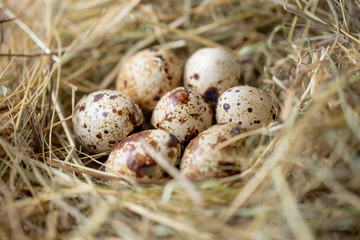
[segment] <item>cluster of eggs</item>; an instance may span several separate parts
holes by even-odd
[[[116,90],[101,90],[90,94],[84,97],[77,103],[73,117],[73,126],[75,135],[82,146],[90,152],[98,153],[112,150],[106,163],[106,171],[115,174],[121,174],[135,178],[147,178],[158,179],[167,175],[153,158],[144,144],[152,146],[156,153],[161,154],[170,164],[175,165],[181,157],[181,149],[185,149],[182,155],[180,169],[183,174],[190,180],[200,180],[215,177],[222,177],[237,173],[242,170],[237,155],[244,150],[244,141],[237,141],[222,148],[216,149],[219,144],[241,133],[267,125],[277,117],[270,95],[253,87],[241,85],[241,66],[236,57],[226,50],[219,48],[203,48],[195,52],[186,62],[182,86],[182,70],[179,60],[171,51],[161,48],[153,47],[139,52],[130,58],[123,67],[117,79]],[[140,131],[145,115],[150,115],[153,129]]]

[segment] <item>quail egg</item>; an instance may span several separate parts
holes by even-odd
[[[241,128],[247,131],[253,130],[267,125],[271,122],[276,119],[276,109],[272,103],[272,99],[269,94],[258,89],[253,87],[247,86],[237,86],[229,89],[221,95],[217,103],[216,108],[216,119],[217,123],[228,122],[234,122],[238,124]]]
[[[110,154],[106,163],[106,172],[113,173],[113,174],[120,173],[132,178],[141,178],[158,179],[163,178],[166,174],[165,172],[147,152],[146,147],[145,148],[142,141],[149,143],[154,148],[156,152],[162,155],[171,165],[175,165],[176,161],[180,158],[180,144],[177,138],[172,134],[166,131],[159,129],[148,130],[136,133],[126,138],[117,145]]]
[[[130,96],[137,102],[144,111],[151,112],[158,101],[165,93],[181,85],[182,69],[178,58],[169,50],[157,47],[153,47],[139,52],[130,58],[124,65],[121,70],[117,79],[117,90]]]
[[[241,66],[236,57],[226,50],[222,48],[202,48],[193,53],[186,63],[184,70],[184,86],[191,88],[201,93],[210,104],[215,105],[218,98],[225,90],[231,87],[239,85],[241,81]]]
[[[181,144],[186,145],[201,132],[211,126],[213,122],[213,114],[212,110],[201,94],[193,90],[182,87],[178,87],[164,95],[157,104],[152,114],[151,123],[155,128],[166,130],[174,134],[179,140]]]
[[[216,177],[223,177],[236,174],[241,172],[241,163],[246,155],[246,149],[244,146],[244,140],[237,141],[219,150],[214,150],[217,146],[230,138],[240,134],[242,130],[240,128],[236,123],[220,123],[213,126],[204,131],[191,141],[189,145],[187,146],[183,155],[180,168],[182,173],[190,180],[203,180]]]
[[[141,108],[128,96],[114,90],[101,90],[92,93],[82,98],[76,105],[73,117],[73,128],[75,135],[82,146],[90,152],[99,153],[111,150],[116,144],[141,127],[143,120],[143,116]]]

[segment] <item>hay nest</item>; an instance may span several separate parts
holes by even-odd
[[[359,239],[360,213],[360,73],[360,25],[359,1],[331,0],[322,1],[282,0],[146,1],[134,0],[112,1],[70,1],[4,0],[0,8],[0,239],[230,239]],[[103,164],[107,154],[89,155],[76,145],[72,132],[71,121],[74,104],[82,95],[100,89],[114,89],[114,81],[123,62],[131,55],[141,49],[157,45],[165,46],[175,52],[184,64],[188,56],[202,46],[224,46],[238,55],[243,66],[243,83],[268,90],[279,107],[279,117],[276,124],[251,132],[246,144],[249,150],[248,160],[252,165],[240,174],[226,178],[185,184],[177,180],[157,182],[130,181],[125,185],[114,186],[109,183],[111,176],[103,172]],[[254,138],[262,139],[255,144]]]

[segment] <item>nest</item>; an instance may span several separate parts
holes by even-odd
[[[360,209],[360,72],[360,37],[359,2],[339,0],[311,1],[246,0],[182,1],[143,1],[137,0],[107,1],[37,1],[5,0],[0,6],[0,239],[285,239],[359,239]],[[248,151],[247,162],[251,164],[239,174],[230,177],[192,183],[180,177],[158,182],[129,180],[126,185],[112,185],[110,180],[117,178],[103,172],[103,164],[107,154],[89,155],[77,146],[73,136],[71,122],[74,105],[83,95],[99,89],[114,89],[116,77],[123,63],[135,52],[151,46],[162,46],[171,49],[181,59],[182,65],[195,50],[207,46],[222,46],[236,54],[243,65],[243,83],[269,91],[278,106],[279,116],[275,124],[245,134]]]

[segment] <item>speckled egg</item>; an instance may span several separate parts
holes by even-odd
[[[76,136],[81,145],[90,152],[99,153],[111,150],[116,144],[141,127],[143,120],[143,116],[141,108],[128,96],[113,90],[101,90],[92,93],[84,97],[77,103],[73,117],[73,129]]]
[[[118,76],[116,85],[117,90],[130,96],[139,104],[144,111],[151,112],[158,101],[165,93],[181,85],[182,69],[178,59],[171,51],[161,48],[153,47],[139,52],[130,58],[123,66]]]
[[[212,110],[201,94],[193,90],[182,87],[179,87],[165,94],[160,100],[156,106],[152,114],[151,123],[154,127],[168,131],[174,134],[179,140],[181,144],[186,145],[201,132],[211,126],[213,122],[213,114]]]
[[[272,103],[272,99],[269,94],[258,89],[253,87],[247,86],[237,86],[229,89],[221,95],[217,103],[216,108],[216,119],[217,123],[228,122],[234,122],[238,124],[241,128],[247,131],[253,130],[267,125],[271,122],[276,119],[276,109]]]
[[[158,179],[163,178],[166,174],[165,172],[148,153],[146,146],[144,146],[144,142],[146,142],[154,148],[157,153],[162,155],[171,165],[175,165],[176,161],[180,158],[180,144],[177,138],[172,134],[166,131],[159,129],[148,130],[133,134],[122,141],[115,147],[109,156],[106,165],[106,172],[115,174],[120,173],[132,178],[141,178]]]
[[[246,155],[246,149],[244,146],[244,140],[237,141],[219,150],[214,150],[218,145],[231,138],[241,133],[240,127],[234,123],[221,123],[213,126],[204,131],[191,141],[185,150],[182,159],[180,171],[190,180],[203,180],[211,178],[230,176],[241,172],[241,163],[244,159]]]
[[[203,95],[208,102],[214,105],[221,94],[226,90],[231,87],[239,85],[241,81],[241,66],[236,57],[226,50],[222,48],[202,48],[193,53],[186,63],[184,71],[184,86],[194,89]]]

